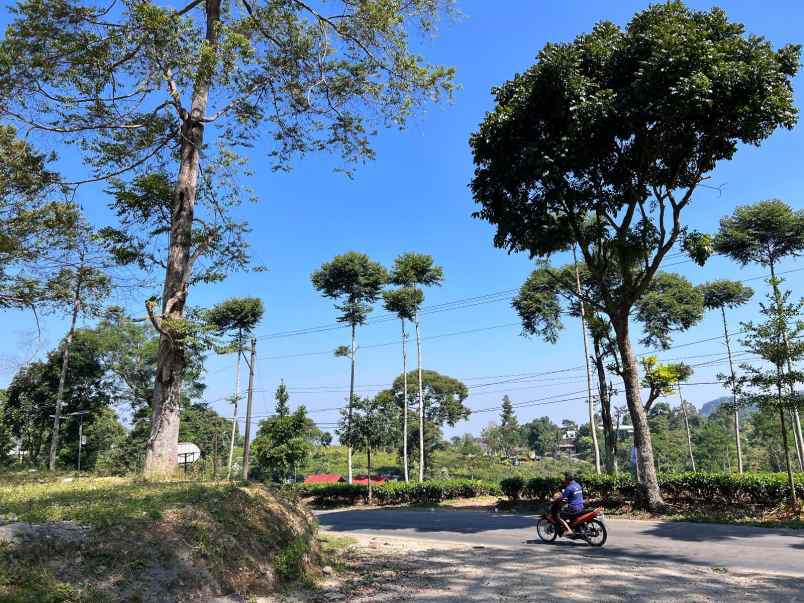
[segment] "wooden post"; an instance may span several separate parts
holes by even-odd
[[[245,422],[244,437],[243,463],[242,474],[243,480],[248,480],[249,476],[250,454],[250,439],[252,415],[252,407],[254,383],[255,364],[256,354],[256,338],[251,338],[251,351],[250,360],[248,364],[249,370],[249,377],[247,397],[246,424]]]

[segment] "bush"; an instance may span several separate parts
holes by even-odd
[[[500,484],[501,486],[502,493],[512,501],[518,501],[522,493],[525,486],[525,482],[523,478],[518,476],[507,478],[502,480]]]
[[[408,504],[422,504],[435,503],[454,498],[470,498],[486,495],[502,495],[501,487],[495,483],[476,480],[454,479],[450,480],[438,480],[412,483],[396,482],[387,482],[372,488],[375,503],[381,505]],[[339,484],[297,484],[291,488],[301,496],[314,498],[317,503],[331,503],[336,502],[354,504],[360,501],[366,503],[368,490],[366,485],[337,483]]]
[[[661,493],[667,502],[682,504],[694,504],[704,501],[727,505],[742,505],[773,506],[791,495],[786,474],[780,473],[748,473],[744,474],[687,472],[659,474],[659,482]],[[635,500],[636,487],[630,475],[588,475],[579,478],[587,499],[600,501]],[[519,496],[536,501],[545,501],[564,486],[560,477],[540,477],[527,480]],[[515,486],[510,478],[501,482],[501,489],[510,499],[515,500]],[[804,472],[796,475],[796,487],[804,489]]]

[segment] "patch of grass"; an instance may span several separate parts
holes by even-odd
[[[0,507],[3,515],[15,517],[19,520],[34,523],[69,520],[98,527],[116,526],[140,522],[152,522],[162,519],[166,510],[180,506],[215,502],[238,486],[228,483],[156,482],[134,481],[124,478],[83,478],[69,483],[56,479],[49,481],[18,481],[0,486]]]

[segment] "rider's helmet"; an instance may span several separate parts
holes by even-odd
[[[570,482],[574,481],[574,475],[572,472],[568,471],[564,473],[564,478],[565,482]]]

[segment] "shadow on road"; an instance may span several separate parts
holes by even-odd
[[[369,530],[388,530],[411,531],[418,533],[433,532],[449,532],[461,534],[475,534],[500,530],[514,530],[535,529],[537,517],[520,515],[506,515],[490,513],[462,512],[432,510],[384,509],[371,509],[367,510],[350,510],[319,514],[318,519],[322,528],[334,532]]]
[[[652,524],[641,533],[647,536],[657,537],[690,542],[718,542],[740,540],[751,538],[774,538],[779,536],[800,540],[800,543],[789,544],[793,547],[798,547],[804,543],[804,531],[800,530],[717,524],[703,523],[670,522]]]

